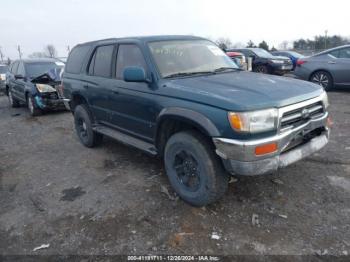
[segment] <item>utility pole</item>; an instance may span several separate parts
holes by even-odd
[[[67,50],[69,56],[70,51],[70,47],[71,46],[67,45]]]
[[[0,54],[1,62],[5,61],[4,60],[4,55],[2,51],[2,47],[0,45]]]
[[[24,53],[21,52],[21,48],[19,44],[17,47],[18,55],[19,53],[19,58],[22,59],[22,54]]]
[[[328,30],[325,30],[325,41],[324,46],[326,50],[327,48],[327,38]]]

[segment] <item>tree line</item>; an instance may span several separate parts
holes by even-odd
[[[338,35],[328,36],[323,36],[319,35],[314,37],[314,39],[305,39],[301,38],[297,40],[291,42],[285,41],[279,44],[278,49],[285,50],[287,49],[306,50],[312,50],[314,51],[327,49],[332,48],[350,43],[350,38],[343,37]],[[245,47],[250,48],[260,48],[264,49],[268,51],[276,51],[277,49],[275,46],[270,47],[268,43],[264,40],[257,44],[256,44],[251,40],[248,41],[246,45],[240,44],[233,44],[231,40],[227,38],[222,37],[215,40],[215,41],[221,49],[226,50],[232,48],[241,48]]]

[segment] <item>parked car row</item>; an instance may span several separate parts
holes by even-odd
[[[75,130],[81,143],[87,147],[96,147],[107,136],[148,153],[163,159],[166,173],[173,188],[182,199],[195,206],[202,206],[215,202],[226,192],[231,175],[262,175],[276,171],[308,156],[324,147],[328,143],[329,133],[328,97],[323,88],[313,83],[293,79],[248,72],[242,69],[214,43],[203,38],[191,36],[155,36],[100,40],[77,45],[70,53],[61,78],[63,64],[56,60],[17,60],[10,66],[6,86],[11,106],[15,107],[22,103],[26,104],[33,116],[52,108],[67,105],[74,117]],[[238,49],[245,56],[253,56],[253,71],[280,74],[293,68],[290,58],[273,56],[259,49]]]
[[[346,45],[328,50],[312,56],[299,59],[296,66],[294,74],[299,78],[305,80],[313,82],[320,85],[327,90],[331,90],[335,86],[350,87],[350,45]]]

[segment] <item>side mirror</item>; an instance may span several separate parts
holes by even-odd
[[[133,67],[126,67],[123,72],[123,75],[124,81],[129,82],[143,82],[150,83],[150,81],[151,80],[147,79],[145,71],[142,67],[138,67],[137,66]]]
[[[24,79],[24,76],[20,74],[18,74],[14,76],[16,80],[17,79]]]

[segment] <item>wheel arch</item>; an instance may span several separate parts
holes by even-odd
[[[156,131],[154,140],[159,153],[162,157],[164,151],[165,145],[170,136],[180,131],[189,130],[195,130],[199,132],[208,138],[220,136],[220,132],[219,131],[211,120],[204,115],[198,112],[188,109],[173,107],[171,108],[163,109],[159,115],[157,119]]]
[[[83,104],[88,105],[88,101],[82,94],[78,93],[73,93],[71,97],[70,106],[72,112],[74,112],[75,107],[78,105]]]
[[[308,78],[308,81],[311,81],[312,76],[317,72],[324,72],[328,73],[331,77],[333,82],[334,82],[334,77],[332,73],[329,71],[331,70],[320,68],[319,69],[315,69],[315,70],[311,72]]]

